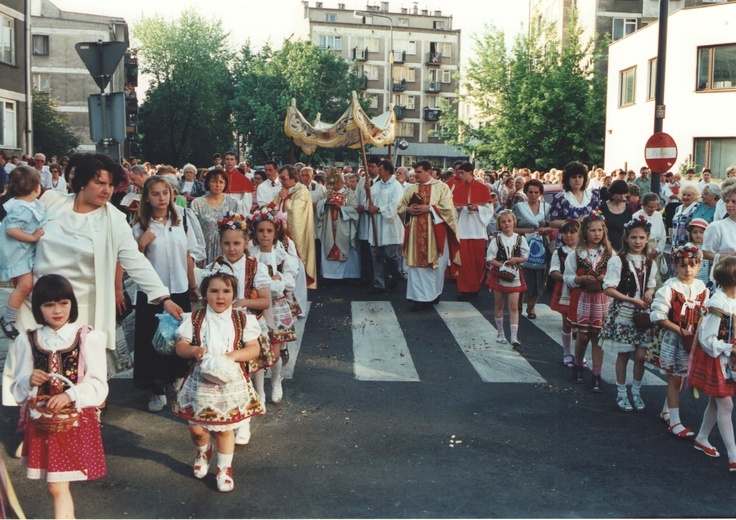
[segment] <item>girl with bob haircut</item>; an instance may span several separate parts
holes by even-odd
[[[732,419],[734,391],[736,387],[733,376],[736,369],[736,351],[734,347],[736,307],[736,257],[725,257],[714,266],[713,277],[719,286],[714,295],[708,301],[708,314],[703,318],[698,331],[698,340],[693,347],[691,358],[692,367],[688,379],[689,384],[709,396],[709,401],[705,410],[700,430],[694,441],[694,448],[711,457],[719,457],[719,451],[710,444],[708,438],[713,428],[717,424],[722,439],[726,447],[729,461],[729,472],[736,473],[736,447]]]
[[[104,333],[76,323],[78,316],[78,304],[70,282],[60,275],[51,274],[39,277],[32,294],[32,310],[34,318],[40,326],[19,336],[14,345],[16,363],[11,390],[17,403],[25,403],[34,398],[49,396],[44,407],[57,413],[72,405],[79,414],[77,422],[68,428],[51,431],[36,419],[32,410],[26,418],[21,462],[27,465],[27,478],[32,479],[47,479],[56,518],[74,518],[74,506],[68,482],[99,479],[107,474],[99,423],[95,406],[105,400],[108,392]],[[67,378],[71,385],[58,376]]]
[[[562,318],[562,324],[561,343],[563,347],[563,365],[572,370],[574,364],[574,357],[571,350],[572,344],[572,330],[568,317],[570,310],[570,288],[564,283],[565,265],[566,260],[570,253],[574,251],[580,226],[578,220],[567,220],[558,231],[562,236],[563,245],[557,248],[551,257],[549,275],[555,282],[550,308],[560,313]]]

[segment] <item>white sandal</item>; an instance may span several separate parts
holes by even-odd
[[[224,493],[231,492],[234,488],[234,482],[232,474],[232,467],[229,466],[225,468],[218,468],[216,479],[218,491]]]

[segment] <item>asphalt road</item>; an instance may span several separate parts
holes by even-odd
[[[201,482],[190,475],[194,452],[185,424],[167,410],[156,415],[145,411],[149,395],[133,388],[131,379],[112,379],[108,412],[103,420],[103,439],[107,454],[108,476],[95,482],[71,484],[79,518],[192,518],[609,517],[703,517],[735,516],[736,507],[730,503],[736,479],[728,475],[725,449],[716,429],[710,439],[725,455],[714,460],[693,449],[692,443],[669,436],[658,416],[666,392],[659,377],[651,376],[641,392],[649,407],[642,413],[622,413],[615,407],[615,387],[606,383],[603,395],[592,394],[587,386],[571,384],[569,371],[561,366],[561,347],[554,342],[556,317],[521,318],[521,353],[495,347],[495,336],[483,332],[492,321],[492,297],[485,291],[473,304],[457,304],[455,284],[447,283],[441,308],[412,313],[401,288],[393,295],[367,296],[367,290],[350,285],[326,285],[310,295],[312,303],[291,378],[284,382],[285,398],[279,405],[268,404],[268,414],[253,420],[251,444],[237,448],[234,463],[235,490],[226,496],[216,491],[214,472]],[[15,432],[17,410],[5,407],[0,424],[0,441],[5,446],[4,459],[27,517],[49,517],[53,513],[44,482],[28,481],[12,455],[20,437]],[[706,401],[685,393],[681,403],[683,422],[697,431]]]

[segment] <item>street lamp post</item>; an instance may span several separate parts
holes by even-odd
[[[393,23],[390,16],[375,12],[355,11],[353,13],[354,18],[362,19],[365,24],[365,17],[378,17],[388,20],[390,33],[390,40],[389,44],[390,48],[389,56],[388,93],[388,102],[384,104],[387,107],[391,105],[391,99],[393,87],[393,73],[394,57],[393,34]],[[391,144],[388,147],[388,157],[391,158]]]

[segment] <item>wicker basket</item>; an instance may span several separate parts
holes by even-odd
[[[46,404],[51,396],[45,395],[40,396],[35,396],[29,399],[28,404],[29,416],[39,430],[51,433],[63,432],[77,426],[80,412],[72,403],[59,410],[50,410],[46,408]],[[75,385],[67,378],[60,374],[53,373],[48,376],[58,378],[73,388]]]

